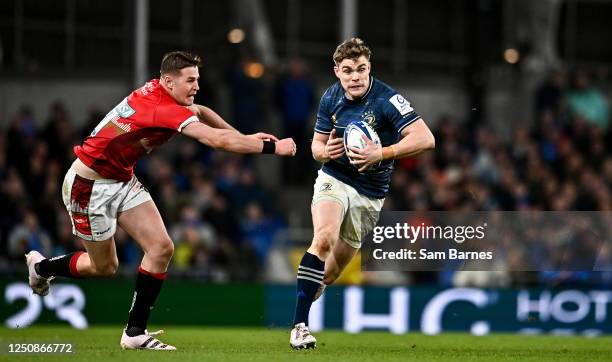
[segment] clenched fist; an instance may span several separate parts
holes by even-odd
[[[296,145],[293,139],[291,138],[285,138],[275,142],[275,154],[281,156],[294,156],[296,153]]]

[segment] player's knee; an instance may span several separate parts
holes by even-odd
[[[171,239],[167,238],[163,238],[159,240],[148,254],[155,260],[160,263],[168,263],[171,259],[173,255],[174,251],[174,245]]]
[[[161,250],[161,255],[165,260],[170,261],[173,255],[174,251],[174,245],[171,239],[168,238],[163,244]]]
[[[337,233],[336,233],[332,231],[324,230],[320,230],[322,231],[316,232],[314,238],[314,242],[325,246],[330,247],[337,241],[338,237]]]
[[[117,259],[116,258],[113,260],[109,260],[95,265],[95,274],[98,276],[104,277],[108,277],[112,276],[117,273],[118,266],[119,264]]]
[[[331,233],[327,232],[318,232],[313,239],[312,246],[315,250],[321,254],[327,255],[331,251],[331,247],[334,243],[335,236]]]

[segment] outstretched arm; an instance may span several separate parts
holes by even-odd
[[[193,113],[197,116],[200,121],[209,126],[213,128],[222,129],[226,129],[233,130],[239,132],[214,111],[208,107],[198,104],[194,104],[186,107]],[[276,136],[266,133],[261,132],[253,135],[262,140],[280,141]]]
[[[294,156],[296,151],[296,146],[293,140],[290,138],[283,139],[275,142],[265,141],[264,139],[277,138],[273,136],[262,133],[250,135],[244,135],[233,129],[221,129],[211,127],[201,122],[191,122],[182,129],[181,133],[195,139],[199,142],[214,148],[231,152],[247,154],[250,153],[261,153],[265,151],[272,150],[274,154],[284,156]],[[269,144],[264,148],[266,142]]]
[[[186,107],[199,118],[202,122],[211,127],[221,129],[227,129],[236,130],[228,123],[219,115],[214,111],[208,107],[198,104],[194,104]]]

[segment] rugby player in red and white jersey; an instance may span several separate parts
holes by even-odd
[[[272,153],[283,156],[295,156],[296,146],[291,138],[279,140],[273,135],[262,133],[244,135],[233,128],[211,109],[193,103],[198,88],[200,57],[185,52],[175,51],[165,55],[162,60],[160,78],[152,80],[133,92],[108,113],[81,145],[73,148],[77,158],[66,174],[62,188],[63,200],[71,217],[73,232],[84,244],[86,252],[78,252],[47,259],[35,250],[25,255],[29,273],[29,283],[34,293],[45,296],[49,291],[49,281],[56,276],[73,278],[113,276],[118,266],[114,236],[117,223],[143,248],[144,255],[138,270],[134,294],[127,324],[120,341],[121,348],[129,349],[175,350],[175,347],[164,343],[155,338],[161,331],[149,333],[146,328],[150,313],[162,286],[174,247],[157,208],[150,195],[134,175],[133,169],[138,159],[164,143],[179,132],[215,149],[239,153]]]

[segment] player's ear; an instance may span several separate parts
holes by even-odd
[[[340,74],[339,73],[340,71],[338,66],[334,66],[334,73],[337,78],[340,78]]]
[[[170,90],[172,90],[174,86],[174,80],[172,76],[168,74],[166,74],[162,76],[163,81]]]

